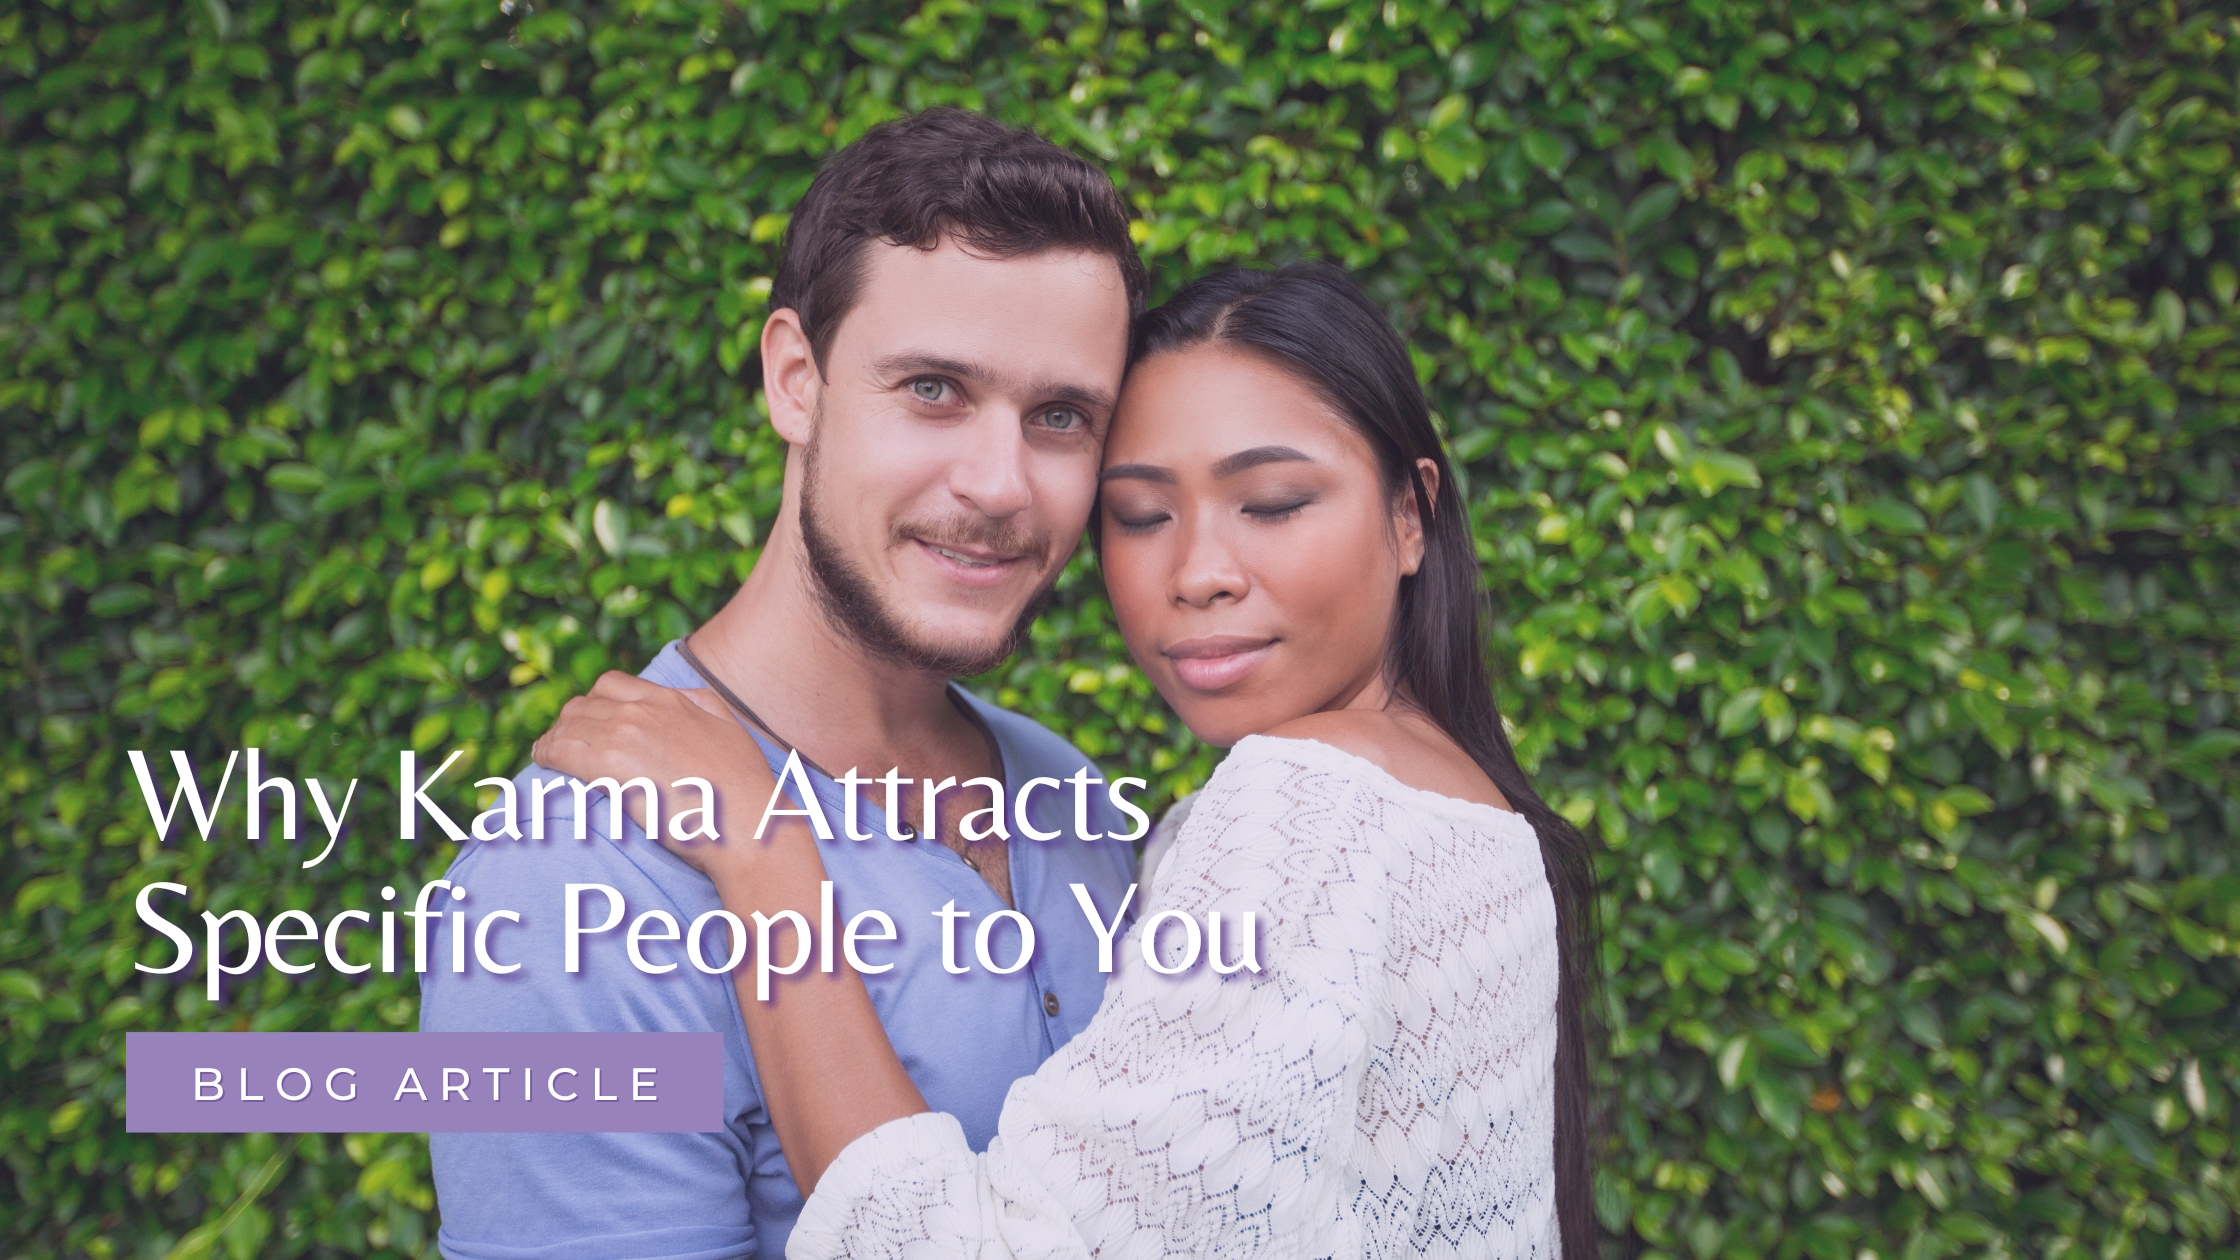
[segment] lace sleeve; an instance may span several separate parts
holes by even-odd
[[[1186,822],[1197,796],[1194,792],[1177,799],[1160,819],[1138,859],[1139,900],[1147,906],[1159,887],[1159,870]]]
[[[1087,1029],[1009,1093],[996,1138],[985,1155],[973,1154],[953,1118],[930,1113],[892,1122],[855,1141],[830,1168],[801,1215],[787,1251],[794,1260],[868,1256],[1034,1257],[1353,1254],[1344,1184],[1371,1042],[1362,1008],[1382,962],[1385,880],[1350,803],[1349,777],[1286,754],[1284,741],[1254,741],[1235,750],[1197,802],[1142,919],[1121,946],[1103,1005]],[[1222,975],[1204,959],[1171,977],[1146,965],[1139,934],[1159,921],[1161,966],[1177,963],[1189,936],[1168,912],[1194,920],[1203,938],[1209,912],[1221,915],[1223,965],[1239,962],[1237,929],[1248,910],[1257,919],[1260,969]]]

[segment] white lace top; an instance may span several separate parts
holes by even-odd
[[[803,1211],[786,1251],[791,1260],[837,1257],[1385,1257],[1555,1257],[1553,1111],[1557,953],[1555,909],[1533,829],[1520,815],[1408,788],[1377,766],[1319,742],[1251,736],[1239,743],[1197,799],[1136,928],[1119,945],[1103,1005],[1087,1029],[1011,1090],[988,1152],[973,1154],[953,1117],[931,1112],[891,1122],[855,1140],[830,1167]],[[1162,910],[1223,914],[1223,964],[1234,964],[1241,912],[1258,912],[1260,971],[1221,975],[1204,961],[1172,977],[1146,966],[1137,935]],[[1173,966],[1188,940],[1171,919],[1158,936],[1162,965]]]

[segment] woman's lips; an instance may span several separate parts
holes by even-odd
[[[1162,653],[1173,662],[1177,674],[1185,685],[1196,691],[1207,692],[1219,691],[1237,683],[1261,663],[1270,654],[1276,640],[1235,636],[1217,636],[1183,641],[1165,648]]]

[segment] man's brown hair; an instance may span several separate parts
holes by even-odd
[[[872,240],[931,249],[948,237],[976,254],[1004,259],[1054,249],[1086,251],[1110,257],[1121,271],[1131,320],[1143,310],[1148,276],[1130,238],[1128,209],[1103,170],[1039,137],[963,110],[944,106],[878,125],[825,164],[792,214],[770,297],[772,309],[795,309],[820,371],[836,329],[861,295],[865,249]]]

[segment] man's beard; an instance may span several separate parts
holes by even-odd
[[[818,509],[817,442],[806,447],[799,518],[812,592],[829,625],[867,651],[903,667],[954,677],[968,677],[989,671],[1011,656],[1026,639],[1036,618],[1047,603],[1063,566],[1057,568],[1028,601],[1008,632],[995,644],[979,645],[929,642],[915,633],[881,597],[868,577],[850,562],[823,527]],[[961,517],[941,522],[896,522],[890,533],[890,544],[905,545],[921,540],[937,546],[974,546],[1022,557],[1031,563],[1048,563],[1049,541],[1017,533],[1002,523]]]

